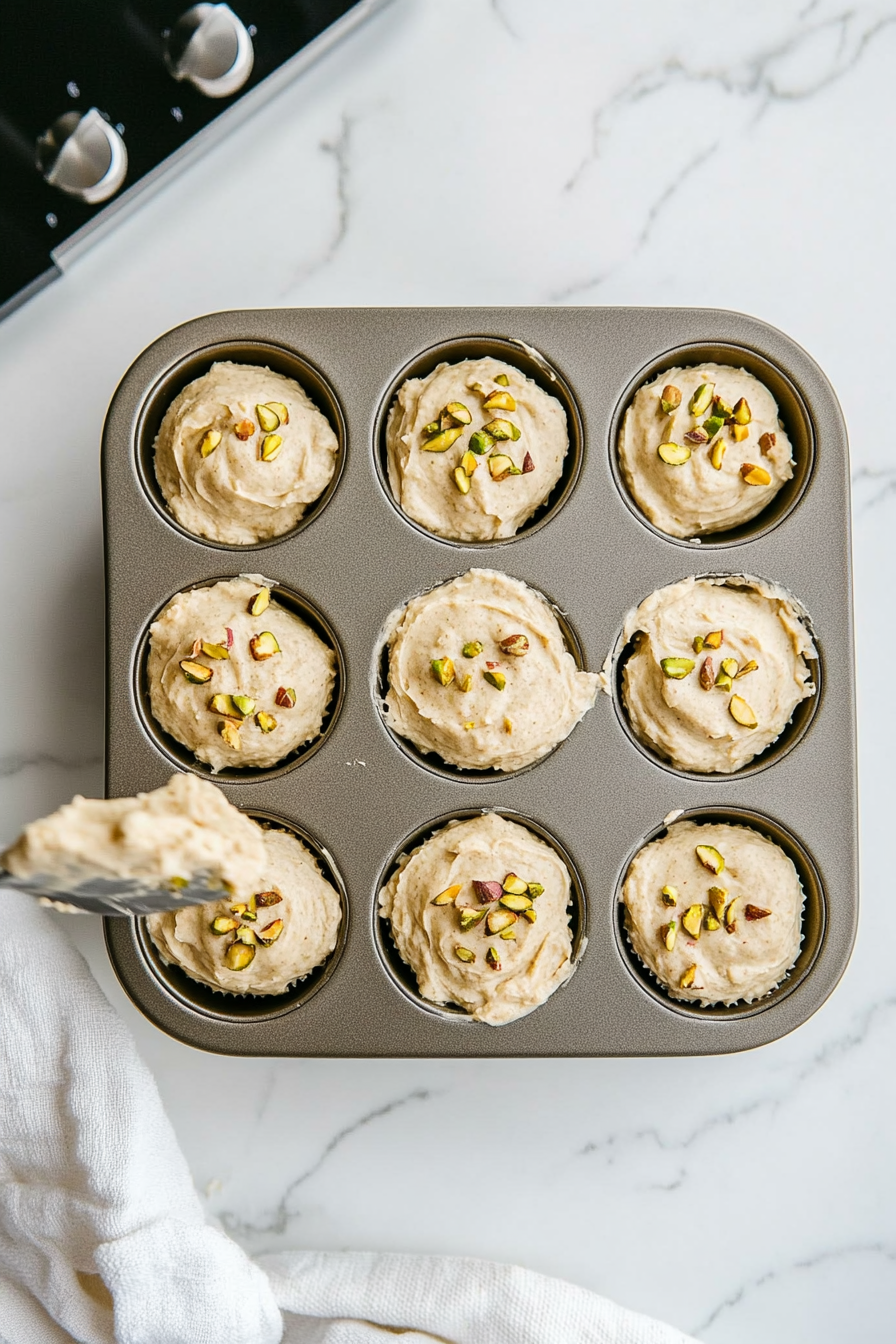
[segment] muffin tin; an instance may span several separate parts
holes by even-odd
[[[858,911],[854,689],[847,439],[832,387],[808,355],[785,335],[751,317],[718,310],[577,308],[252,310],[201,317],[165,335],[135,360],[114,397],[104,430],[103,473],[107,584],[107,793],[114,796],[159,787],[175,768],[209,772],[159,732],[145,704],[145,638],[151,618],[179,590],[245,572],[261,573],[285,589],[284,602],[312,615],[340,653],[340,697],[316,746],[270,771],[234,768],[215,777],[230,800],[251,814],[296,828],[342,884],[346,915],[340,947],[319,976],[276,1002],[208,992],[159,961],[140,921],[106,920],[107,947],[120,981],[140,1009],[163,1030],[196,1047],[230,1054],[368,1056],[578,1056],[705,1054],[746,1049],[778,1038],[807,1019],[831,992],[846,967]],[[664,764],[633,742],[616,696],[602,695],[567,740],[541,762],[509,777],[452,771],[398,743],[382,720],[379,648],[385,618],[413,596],[473,566],[502,569],[547,594],[563,617],[571,648],[594,671],[615,648],[625,614],[651,591],[690,574],[752,574],[784,584],[812,618],[824,671],[817,697],[783,742],[736,776],[691,776]],[[555,841],[574,871],[573,926],[579,965],[572,979],[530,1016],[495,1029],[421,1000],[377,913],[377,894],[396,857],[449,819],[482,809],[498,809]],[[807,895],[804,942],[797,965],[782,986],[758,1004],[706,1009],[673,1001],[635,961],[625,937],[619,894],[628,861],[679,810],[698,819],[743,821],[782,843],[798,866]],[[426,373],[439,362],[486,354],[505,358],[562,398],[570,421],[571,450],[564,476],[540,513],[513,539],[462,545],[433,537],[399,513],[384,473],[383,430],[391,400],[404,377]],[[290,534],[250,547],[221,546],[188,535],[168,514],[152,475],[152,443],[164,410],[181,388],[220,359],[260,363],[295,376],[333,423],[340,441],[340,466],[325,495]],[[662,536],[640,515],[619,477],[614,446],[620,418],[635,388],[665,368],[711,359],[744,366],[772,387],[793,440],[798,464],[793,482],[753,522],[695,544]]]

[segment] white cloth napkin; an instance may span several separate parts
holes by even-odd
[[[391,1254],[294,1252],[267,1256],[253,1262],[233,1241],[208,1224],[152,1079],[137,1053],[133,1042],[56,920],[27,897],[5,893],[7,917],[0,943],[0,1344],[279,1344],[379,1344],[397,1334],[411,1344],[687,1344],[687,1336],[575,1286],[519,1268],[475,1260]]]

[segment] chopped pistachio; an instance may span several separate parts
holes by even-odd
[[[752,416],[750,407],[745,398],[741,397],[736,403],[733,408],[732,415],[736,423],[744,426],[750,423]]]
[[[460,465],[468,477],[472,476],[478,466],[478,462],[475,454],[468,449],[462,456]]]
[[[718,875],[724,870],[725,864],[724,858],[716,848],[710,845],[698,845],[695,850],[698,861],[713,874]]]
[[[460,910],[460,926],[462,931],[468,931],[472,928],[477,926],[485,917],[487,913],[485,909],[476,909],[473,907],[465,907]]]
[[[708,442],[710,436],[703,427],[698,426],[684,433],[685,442],[693,446],[699,446]]]
[[[503,691],[506,684],[506,677],[499,671],[486,670],[483,674],[485,680],[498,690]]]
[[[514,893],[504,893],[500,899],[500,904],[508,909],[520,913],[531,907],[532,902],[530,898],[526,895]]]
[[[682,399],[680,390],[676,385],[665,385],[660,398],[662,411],[666,414],[671,414],[679,408]]]
[[[454,680],[455,674],[455,670],[453,662],[450,658],[439,658],[431,661],[431,667],[432,673],[436,680],[443,686],[447,686]]]
[[[235,424],[234,431],[237,438],[242,441],[247,441],[257,431],[254,422],[248,419],[244,419]]]
[[[289,421],[289,415],[287,407],[282,402],[272,401],[265,404],[265,408],[277,415],[281,424],[286,425]]]
[[[705,642],[703,637],[698,635],[694,637],[693,644],[693,648],[696,653],[702,652]]]
[[[677,933],[678,921],[673,919],[668,923],[661,926],[659,930],[660,940],[670,952],[674,949]]]
[[[486,919],[486,924],[489,934],[496,934],[516,923],[518,917],[515,912],[505,909],[492,908],[488,913]]]
[[[710,462],[712,467],[716,470],[721,470],[722,465],[727,446],[723,439],[719,438],[712,446],[710,452]]]
[[[235,971],[246,969],[255,957],[256,951],[255,947],[245,945],[235,941],[227,949],[225,953],[225,962],[228,968]]]
[[[703,428],[706,433],[709,440],[712,440],[724,426],[725,420],[723,416],[713,415],[704,420],[703,424]]]
[[[660,660],[660,664],[665,676],[672,679],[682,679],[691,673],[696,665],[693,659],[674,657],[668,657]]]
[[[475,953],[470,949],[462,945],[455,946],[455,954],[459,960],[465,963],[471,963],[475,961]]]
[[[509,387],[509,379],[507,375],[501,372],[500,374],[496,375],[494,381],[504,387]]]
[[[663,904],[670,907],[674,907],[677,903],[679,895],[677,888],[670,885],[665,885],[661,891],[661,897]]]
[[[261,711],[255,715],[255,722],[262,733],[267,734],[275,730],[277,726],[277,721],[275,717],[265,712]]]
[[[691,964],[682,975],[679,981],[679,987],[683,989],[689,988],[693,985],[696,975],[696,964]]]
[[[195,659],[202,653],[202,640],[197,637],[192,646],[191,653],[191,657]]]
[[[472,420],[472,416],[469,410],[463,403],[457,402],[449,402],[444,409],[443,414],[451,417],[452,421],[456,424],[465,426],[470,424]]]
[[[733,407],[723,399],[720,395],[716,394],[713,398],[713,416],[722,418],[723,421],[729,418],[733,415]]]
[[[210,927],[213,933],[217,935],[223,935],[227,933],[232,932],[238,927],[238,919],[227,916],[218,916],[211,921]]]
[[[282,437],[276,434],[266,434],[261,443],[260,459],[267,462],[272,461],[277,457],[282,446]]]
[[[451,447],[464,432],[464,426],[454,426],[445,429],[426,440],[422,446],[424,451],[442,453]]]
[[[707,691],[712,689],[714,682],[714,669],[711,657],[707,656],[702,663],[699,674],[699,682],[702,688]]]
[[[297,700],[296,693],[294,688],[279,687],[275,696],[275,703],[282,708],[290,709],[294,708]]]
[[[722,660],[720,666],[722,671],[729,677],[733,679],[737,675],[738,665],[737,659],[727,658]]]
[[[463,885],[459,883],[453,885],[439,893],[431,902],[432,905],[441,906],[453,904]]]
[[[763,455],[769,455],[776,442],[776,434],[772,432],[765,432],[759,439],[759,444],[760,450]]]
[[[201,644],[201,652],[207,656],[217,660],[228,659],[229,655],[228,649],[222,645],[203,641]]]
[[[728,899],[728,893],[727,889],[715,886],[710,886],[708,893],[708,899],[713,912],[718,919],[721,919]]]
[[[732,677],[720,668],[714,684],[716,689],[719,689],[726,693],[732,690]]]
[[[502,931],[499,936],[503,940],[516,940],[516,930],[514,926],[510,926],[510,927]]]
[[[702,904],[693,904],[686,910],[682,916],[681,922],[683,927],[695,940],[699,939],[702,927],[704,912],[704,908]]]
[[[510,656],[521,657],[526,655],[529,650],[529,642],[527,637],[521,633],[517,633],[506,637],[499,641],[499,646],[503,653]]]
[[[246,902],[240,902],[231,905],[230,908],[231,912],[240,918],[246,913],[248,906]]]
[[[473,880],[473,889],[482,904],[495,901],[499,899],[503,893],[503,889],[501,883],[496,881],[489,881]]]
[[[235,940],[248,946],[255,946],[257,942],[256,932],[242,924],[235,932]]]
[[[254,712],[256,705],[254,698],[238,694],[234,694],[231,699],[236,710],[241,718],[247,718]]]
[[[504,716],[504,731],[508,734],[512,734],[513,730],[513,723],[510,717]]]
[[[463,644],[462,652],[464,657],[472,659],[480,655],[483,651],[484,647],[482,643],[478,641],[469,641]]]
[[[224,719],[218,725],[218,732],[226,744],[232,749],[236,751],[241,750],[241,746],[240,731],[238,726],[228,719]]]
[[[222,716],[241,720],[243,716],[236,707],[231,696],[226,694],[219,693],[211,696],[208,702],[208,709],[213,713]]]
[[[682,465],[690,459],[691,451],[689,447],[670,442],[662,442],[657,449],[658,455],[667,465],[678,466]]]
[[[510,457],[502,454],[494,454],[488,458],[488,464],[489,472],[493,480],[497,482],[502,481],[512,474],[514,474],[514,465]]]
[[[466,673],[458,677],[457,680],[458,689],[463,693],[467,693],[472,690],[473,682],[472,674]]]
[[[494,445],[496,441],[492,435],[483,430],[479,430],[471,434],[469,441],[469,448],[475,454],[480,456],[486,454]]]
[[[754,660],[748,660],[737,673],[735,679],[738,679],[758,670],[758,663]]]
[[[266,433],[271,433],[279,428],[281,423],[279,415],[276,412],[265,405],[256,405],[255,410],[261,429]]]
[[[501,971],[501,964],[499,956],[496,949],[490,945],[486,954],[486,961],[490,968],[496,971]]]
[[[544,893],[544,886],[538,882],[531,882],[527,884],[528,895],[534,900]]]
[[[733,695],[729,704],[729,712],[736,722],[745,727],[751,729],[756,728],[758,723],[755,713],[743,698],[738,695]]]
[[[689,403],[689,409],[692,415],[697,416],[703,414],[708,408],[712,400],[715,385],[711,383],[700,384],[692,396]]]
[[[229,627],[225,627],[225,643],[228,650],[233,647],[234,638],[232,629]]]
[[[537,919],[537,913],[535,909],[530,907],[525,910],[522,913],[524,919],[531,923],[535,923]]]
[[[760,466],[748,463],[743,463],[740,469],[741,475],[746,484],[754,486],[768,486],[771,482],[771,477],[769,472]]]
[[[704,923],[704,928],[708,931],[717,931],[721,926],[720,920],[711,910],[707,910],[705,914]]]
[[[223,437],[221,432],[213,430],[209,430],[204,436],[199,445],[199,450],[202,457],[206,458],[212,454],[220,443]]]
[[[507,894],[524,895],[528,890],[528,884],[516,874],[511,872],[506,875],[503,881],[502,888],[503,892]]]
[[[282,896],[275,891],[271,890],[258,893],[254,897],[257,907],[270,907],[282,901]]]
[[[265,946],[269,946],[278,939],[283,930],[284,922],[282,918],[278,918],[273,921],[262,929],[258,930],[257,936],[260,943]]]
[[[535,463],[530,452],[526,451],[521,468],[521,474],[529,474],[535,471]]]
[[[196,684],[206,684],[211,678],[213,674],[212,669],[190,660],[182,660],[179,665],[186,679],[190,682]]]
[[[263,661],[282,651],[279,644],[272,632],[264,631],[258,635],[250,639],[249,644],[251,654],[254,660]]]
[[[486,397],[483,403],[483,410],[490,410],[496,409],[511,412],[516,411],[516,401],[510,392],[505,390],[493,392]]]
[[[749,436],[749,430],[747,426],[739,424],[735,422],[729,421],[730,432],[732,439],[736,442],[744,442]]]
[[[466,721],[464,724],[464,728],[467,732],[475,728],[475,721]]]
[[[183,888],[189,885],[189,880],[186,878],[178,876],[174,876],[168,879],[169,886],[176,889]]]
[[[425,438],[430,438],[439,432],[439,421],[437,420],[431,422],[424,427],[422,433]]]
[[[248,613],[256,617],[266,610],[270,603],[271,597],[270,588],[264,587],[257,592],[250,601],[248,605]]]
[[[471,486],[470,476],[465,471],[463,466],[458,466],[452,473],[456,486],[462,495],[466,495],[470,492]]]
[[[756,921],[767,917],[773,914],[771,910],[756,906],[752,904],[747,904],[744,909],[745,918],[749,921]]]
[[[483,429],[495,439],[501,441],[507,440],[516,441],[521,437],[521,431],[515,423],[503,418],[496,418],[485,425]]]
[[[709,648],[716,649],[720,648],[724,637],[724,632],[720,630],[709,632],[704,638],[704,645]]]
[[[735,897],[726,908],[723,921],[727,933],[735,933],[736,927],[735,906],[737,902],[738,898]]]

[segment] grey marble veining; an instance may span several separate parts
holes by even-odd
[[[890,841],[896,728],[889,703],[896,644],[889,616],[896,527],[896,452],[884,410],[892,388],[894,83],[896,5],[797,0],[739,5],[702,0],[611,7],[578,0],[396,0],[380,16],[124,221],[53,286],[0,326],[0,391],[8,424],[0,498],[4,637],[0,644],[0,796],[3,837],[75,793],[102,790],[102,546],[97,459],[103,411],[119,377],[143,345],[174,324],[212,308],[317,304],[552,302],[715,305],[752,312],[784,328],[817,357],[838,390],[852,431],[863,842],[863,920],[852,964],[834,998],[796,1034],[754,1054],[722,1058],[595,1061],[412,1061],[240,1060],[198,1055],[159,1034],[124,1000],[106,961],[98,928],[86,917],[68,925],[153,1069],[211,1215],[253,1250],[308,1246],[459,1252],[513,1260],[580,1282],[719,1344],[893,1339],[896,1175],[890,1132],[896,1097],[891,1048],[896,1022]]]

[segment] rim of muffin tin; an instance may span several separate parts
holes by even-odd
[[[757,810],[735,805],[707,805],[678,810],[649,831],[632,847],[619,869],[613,895],[613,922],[618,952],[629,973],[646,994],[665,1009],[685,1017],[726,1022],[752,1017],[774,1008],[798,989],[812,972],[825,942],[828,920],[826,891],[819,869],[808,849],[788,826]],[[622,891],[631,861],[647,844],[665,835],[671,826],[682,819],[702,824],[728,824],[748,827],[777,844],[794,863],[804,894],[800,950],[793,966],[778,985],[762,998],[749,1003],[704,1006],[673,998],[661,980],[641,962],[629,940]]]
[[[374,651],[370,677],[370,690],[378,720],[384,732],[404,756],[415,765],[439,777],[468,784],[493,784],[522,776],[551,758],[564,744],[581,723],[581,718],[567,734],[542,756],[526,765],[511,771],[496,769],[464,769],[446,762],[434,751],[427,752],[396,732],[387,719],[385,703],[389,688],[388,671],[388,637],[384,626],[380,631]],[[527,583],[527,587],[538,594],[546,601],[560,628],[566,651],[572,655],[578,671],[587,671],[582,644],[569,618],[550,597],[539,588]],[[439,581],[407,598],[400,610],[404,611],[410,602],[462,577],[469,570],[464,570],[450,578]]]
[[[168,527],[195,543],[218,550],[236,552],[252,552],[280,544],[307,528],[324,510],[338,487],[345,466],[347,446],[346,423],[340,403],[331,384],[322,372],[297,351],[287,345],[255,339],[229,339],[202,346],[182,356],[169,366],[144,395],[138,413],[134,438],[134,450],[137,475],[145,495]],[[213,363],[226,361],[268,368],[295,380],[331,425],[338,442],[333,476],[320,496],[309,504],[295,526],[282,533],[250,543],[230,543],[213,540],[190,531],[176,520],[157,481],[154,466],[155,440],[167,409],[185,386],[209,371]]]
[[[347,678],[344,651],[332,625],[315,604],[292,588],[270,579],[271,599],[302,620],[333,650],[336,658],[336,676],[332,694],[325,711],[320,731],[314,739],[297,747],[285,757],[269,767],[256,766],[230,767],[214,772],[208,764],[199,760],[190,749],[164,730],[154,717],[151,709],[148,670],[151,627],[168,604],[178,595],[199,588],[207,588],[240,576],[222,575],[192,583],[171,593],[147,619],[134,650],[131,676],[132,694],[138,720],[144,732],[159,752],[174,766],[215,782],[228,784],[253,783],[278,777],[298,767],[320,749],[333,731],[344,703]]]
[[[570,383],[558,368],[535,348],[518,338],[481,335],[447,338],[424,349],[403,365],[381,399],[374,422],[373,453],[377,477],[382,491],[403,522],[424,536],[445,545],[465,549],[504,546],[538,531],[556,516],[571,496],[578,482],[584,459],[584,423],[577,399]],[[443,363],[457,363],[465,359],[479,359],[488,356],[501,360],[533,380],[543,390],[558,400],[566,413],[569,444],[560,478],[546,499],[512,537],[479,540],[449,538],[429,530],[404,512],[393,494],[388,477],[386,435],[389,413],[401,387],[408,379],[425,377]]]
[[[487,1028],[493,1025],[476,1021],[461,1007],[452,1003],[440,1005],[426,999],[420,994],[414,971],[402,958],[392,938],[390,921],[380,913],[379,894],[397,868],[399,859],[425,842],[452,821],[462,821],[493,813],[522,826],[554,849],[566,865],[571,878],[571,898],[567,907],[572,938],[571,959],[575,974],[585,953],[588,941],[589,910],[584,884],[577,865],[567,849],[549,829],[517,809],[493,806],[452,810],[414,829],[395,847],[389,859],[381,868],[374,887],[371,908],[373,941],[383,970],[396,989],[420,1011],[440,1019],[473,1027]],[[560,993],[570,981],[571,976],[553,992]],[[545,1004],[524,1015],[529,1017]]]
[[[805,659],[816,691],[799,702],[781,733],[758,755],[734,772],[698,772],[677,767],[657,750],[639,737],[632,726],[622,693],[622,676],[624,667],[635,650],[635,636],[624,644],[622,626],[618,630],[612,648],[609,682],[616,719],[630,742],[651,763],[679,778],[697,782],[735,782],[763,771],[778,763],[802,742],[813,725],[824,695],[823,653],[811,618],[801,602],[792,594],[788,593],[798,614],[811,635],[817,657]],[[700,579],[753,579],[778,587],[782,586],[754,574],[712,572],[685,576]],[[667,587],[682,580],[672,580]]]
[[[776,363],[750,346],[728,341],[694,342],[673,347],[644,365],[629,381],[619,399],[612,417],[608,447],[611,472],[617,489],[630,511],[643,526],[665,542],[691,549],[723,549],[754,541],[770,533],[792,514],[806,493],[814,471],[817,439],[814,423],[800,390],[788,374]],[[652,523],[632,495],[622,474],[618,453],[619,437],[625,414],[638,390],[662,373],[676,367],[690,368],[709,362],[743,368],[766,386],[778,404],[779,416],[790,439],[795,466],[793,476],[755,517],[735,527],[688,538],[673,537]]]
[[[323,963],[279,995],[237,994],[231,991],[215,990],[191,977],[179,967],[165,962],[149,935],[145,916],[133,920],[135,940],[144,964],[165,995],[190,1012],[230,1024],[257,1023],[281,1017],[302,1007],[328,982],[341,958],[346,945],[349,919],[349,904],[344,880],[330,852],[301,826],[277,814],[253,807],[241,810],[265,829],[278,829],[295,835],[310,851],[319,864],[323,875],[338,892],[341,906],[341,920],[336,946]]]

